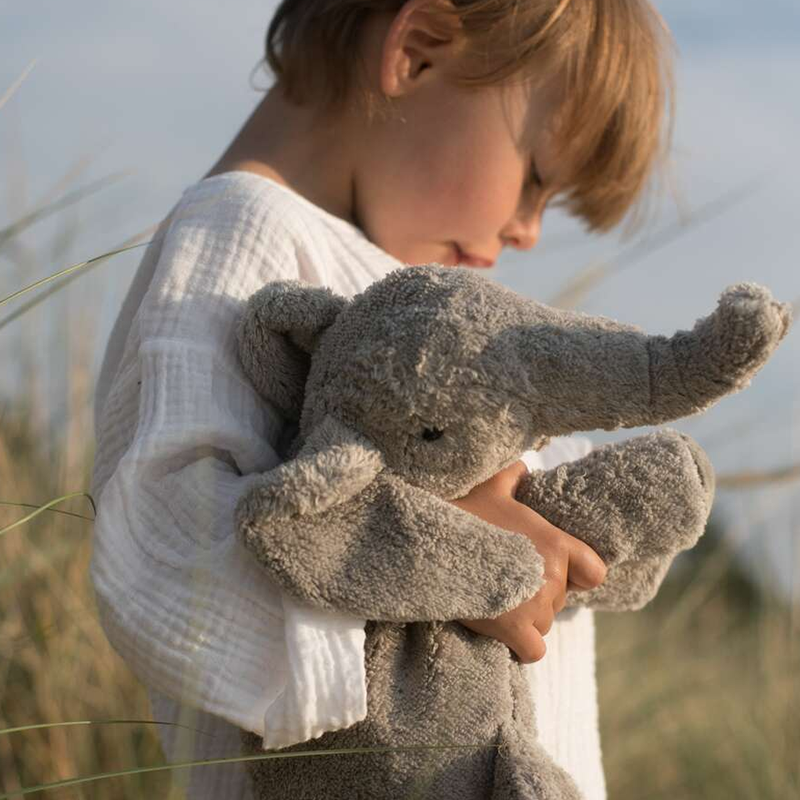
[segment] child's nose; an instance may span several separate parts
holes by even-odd
[[[541,234],[541,222],[542,214],[541,209],[537,209],[526,216],[520,215],[516,217],[502,237],[504,244],[523,250],[529,250],[536,246]]]

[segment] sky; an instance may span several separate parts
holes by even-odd
[[[14,96],[0,110],[0,230],[48,197],[123,172],[124,177],[76,206],[31,228],[15,247],[0,247],[0,295],[58,270],[111,249],[164,217],[186,187],[198,180],[221,154],[272,80],[257,68],[274,2],[191,0],[104,2],[97,0],[0,0],[0,96],[30,64],[34,66]],[[664,0],[656,3],[674,34],[677,58],[677,111],[671,174],[674,194],[663,199],[659,214],[644,233],[646,254],[627,261],[581,300],[580,310],[635,324],[652,333],[670,334],[712,311],[723,288],[743,280],[763,283],[782,301],[800,300],[800,155],[800,4],[793,0]],[[725,399],[702,416],[672,425],[693,435],[709,453],[719,473],[800,464],[799,334],[795,329],[746,391]],[[106,262],[2,331],[0,357],[8,368],[0,395],[13,395],[21,347],[34,346],[31,358],[41,373],[53,433],[66,426],[64,380],[71,363],[66,329],[75,318],[89,324],[94,370],[142,252],[136,250]],[[541,243],[533,252],[505,252],[488,276],[534,299],[548,303],[564,283],[594,263],[612,263],[637,241],[622,241],[618,235],[590,236],[576,222],[555,211],[546,213]],[[738,547],[749,566],[790,593],[793,574],[800,575],[798,485],[718,496],[716,510],[732,525],[744,521],[748,539]],[[709,221],[692,223],[693,214],[733,192],[738,200]],[[647,431],[640,429],[590,435],[596,445]],[[679,232],[667,247],[653,248],[659,230],[671,227]]]

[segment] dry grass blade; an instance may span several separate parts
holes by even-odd
[[[566,285],[547,303],[553,306],[568,309],[573,309],[577,307],[591,290],[610,274],[612,267],[611,261],[591,264],[584,268],[575,276],[566,282]]]
[[[9,315],[0,321],[0,329],[1,329],[20,317],[55,293],[62,290],[74,280],[84,275],[100,263],[104,256],[94,260],[92,264],[82,272],[75,272],[63,281],[51,287],[21,306]],[[133,244],[143,237],[147,236],[155,230],[155,226],[151,226],[130,238],[123,243],[123,249],[107,254],[109,256],[119,252],[123,252],[128,244]],[[151,242],[148,241],[136,246],[143,246]]]
[[[10,100],[28,76],[37,63],[37,59],[34,59],[23,71],[20,75],[11,85],[0,98],[0,110]]]
[[[800,465],[793,465],[779,469],[768,471],[757,471],[733,473],[716,477],[716,487],[724,489],[734,489],[749,488],[766,485],[792,482],[800,479]]]
[[[681,220],[658,231],[652,236],[637,242],[622,251],[611,261],[589,266],[568,282],[547,304],[566,309],[574,308],[583,300],[590,290],[611,274],[617,273],[635,264],[639,260],[656,252],[671,244],[693,229],[714,219],[742,202],[763,186],[766,181],[766,175],[762,175],[718,197],[701,207],[685,221]]]
[[[74,204],[131,174],[130,172],[121,171],[104,177],[86,186],[71,192],[54,201],[50,202],[31,212],[5,228],[0,229],[0,249],[9,241],[37,222]]]
[[[84,154],[76,158],[66,171],[53,185],[41,199],[40,204],[47,205],[54,201],[80,178],[97,160],[104,150],[108,148],[112,142],[111,137],[107,137],[100,143],[90,145]],[[133,175],[135,170],[129,170],[126,174]]]

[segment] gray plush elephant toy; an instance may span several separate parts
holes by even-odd
[[[457,620],[495,617],[534,596],[543,584],[543,560],[528,537],[496,527],[450,503],[552,437],[576,432],[656,425],[703,411],[724,396],[746,387],[788,331],[791,311],[758,285],[742,283],[725,290],[714,313],[670,337],[648,336],[638,327],[538,304],[468,269],[432,265],[397,269],[350,300],[294,280],[269,283],[251,298],[237,331],[241,361],[253,385],[290,423],[284,463],[266,473],[238,502],[235,525],[244,543],[276,584],[303,603],[366,618],[367,717],[353,726],[280,750],[287,753],[336,748],[384,748],[383,752],[247,761],[258,800],[400,800],[414,796],[420,775],[426,775],[424,796],[441,800],[577,800],[581,792],[536,740],[535,718],[522,665],[505,644],[465,628]],[[592,590],[567,592],[567,605],[614,611],[639,609],[653,598],[677,552],[693,547],[704,530],[714,494],[714,473],[706,455],[689,436],[667,429],[600,447],[579,460],[530,475],[521,482],[515,498],[593,548],[608,566],[605,582]],[[244,753],[263,753],[261,736],[242,731]]]

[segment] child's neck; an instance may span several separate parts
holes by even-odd
[[[235,170],[243,170],[266,176],[290,188],[330,213],[358,226],[354,208],[354,174],[355,156],[352,144],[365,140],[353,130],[353,126],[344,115],[334,122],[317,119],[314,111],[287,103],[274,86],[255,109],[222,156],[204,177]]]

